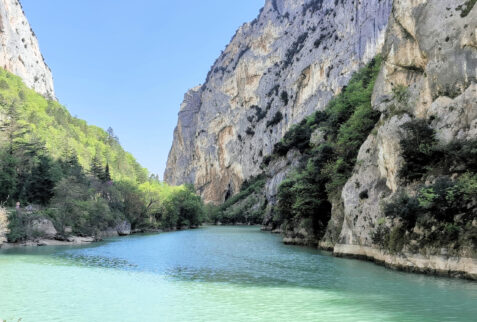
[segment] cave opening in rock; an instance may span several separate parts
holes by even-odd
[[[321,239],[325,233],[328,223],[331,218],[332,204],[328,201],[323,201],[320,205],[317,210],[314,214],[312,218],[313,227],[313,231],[315,235],[318,239]]]
[[[231,196],[232,198],[233,192],[233,190],[230,184],[229,183],[228,188],[225,194],[224,201],[225,203]]]

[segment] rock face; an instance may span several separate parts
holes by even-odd
[[[57,236],[57,231],[54,226],[51,220],[47,219],[36,219],[31,222],[29,229],[34,235],[38,235],[42,237],[43,238],[49,239],[53,239]]]
[[[375,134],[370,135],[360,150],[354,174],[349,180],[342,191],[342,196],[344,207],[344,220],[338,243],[335,247],[335,253],[362,256],[375,259],[392,266],[412,266],[421,271],[437,270],[462,272],[464,276],[476,278],[477,263],[475,259],[465,259],[465,254],[458,254],[463,259],[431,256],[430,250],[423,249],[419,251],[424,256],[402,254],[398,256],[391,256],[378,250],[371,237],[379,219],[384,220],[380,202],[388,200],[400,189],[408,189],[397,174],[403,161],[399,141],[406,134],[400,126],[412,118],[423,119],[435,130],[439,143],[445,144],[457,139],[462,140],[477,139],[477,6],[465,15],[461,13],[462,4],[471,2],[453,0],[427,1],[395,0],[384,47],[385,62],[377,81],[373,97],[373,107],[383,112],[383,116],[376,128]],[[403,104],[393,98],[393,90],[397,85],[407,89],[407,96]],[[359,198],[360,191],[368,191],[368,198],[363,200]]]
[[[131,224],[127,221],[123,221],[116,226],[115,230],[116,230],[118,235],[120,236],[124,236],[132,234],[131,233]]]
[[[39,48],[38,41],[27,20],[21,6],[19,0],[0,0],[0,67],[1,67],[22,78],[25,84],[39,93],[47,97],[55,98],[52,74],[45,62]]]
[[[7,242],[7,240],[6,236],[8,232],[8,216],[6,208],[0,207],[0,247],[1,247],[3,243]]]
[[[373,238],[376,228],[384,223],[389,228],[399,228],[400,223],[384,217],[382,205],[402,191],[413,195],[424,182],[407,183],[398,175],[404,161],[400,141],[408,135],[402,125],[412,120],[424,120],[434,131],[441,146],[457,140],[477,140],[477,7],[474,1],[463,0],[325,1],[267,1],[257,20],[242,26],[212,68],[204,85],[193,89],[186,96],[182,106],[164,179],[171,184],[193,183],[206,201],[220,203],[238,191],[242,181],[261,172],[260,164],[291,126],[313,111],[323,109],[332,97],[340,92],[352,73],[380,51],[384,61],[374,89],[372,107],[381,112],[381,118],[360,149],[355,169],[339,195],[333,197],[331,219],[322,241],[314,240],[305,221],[284,234],[286,243],[310,244],[333,250],[335,255],[365,258],[401,269],[477,279],[476,251],[465,246],[436,249],[426,246],[419,248],[406,246],[396,253],[381,247]],[[265,167],[267,179],[263,193],[268,201],[263,229],[276,229],[270,225],[279,185],[296,165],[301,153],[292,149],[286,157],[274,159]],[[311,145],[318,145],[324,138],[318,129],[311,136]],[[475,218],[470,226],[477,227]],[[401,96],[395,91],[404,89]]]
[[[313,112],[324,108],[328,101],[346,85],[354,71],[365,64],[381,50],[392,4],[391,0],[336,1],[332,0],[267,0],[257,19],[240,27],[230,43],[214,64],[204,84],[189,91],[186,95],[180,110],[178,123],[164,176],[166,182],[174,185],[188,183],[194,184],[206,202],[220,203],[230,196],[238,192],[243,181],[259,173],[263,157],[271,154],[273,147],[291,126]],[[284,171],[278,171],[282,178]]]

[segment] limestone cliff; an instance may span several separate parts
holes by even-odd
[[[267,0],[257,19],[240,27],[230,43],[214,64],[204,84],[189,91],[182,104],[164,177],[169,184],[193,183],[206,202],[219,203],[238,192],[243,181],[259,173],[263,157],[271,154],[273,147],[290,127],[314,111],[323,109],[330,99],[345,86],[354,72],[366,63],[380,51],[384,41],[384,36],[392,4],[392,0],[363,0],[359,1],[341,0]],[[273,190],[283,177],[282,173],[276,178]]]
[[[416,270],[458,274],[477,279],[477,262],[474,248],[461,241],[451,240],[444,248],[434,249],[430,247],[412,247],[426,230],[416,225],[412,234],[405,233],[413,238],[398,257],[382,251],[373,238],[373,234],[379,225],[386,225],[391,228],[397,224],[384,217],[382,203],[392,199],[401,189],[415,194],[417,184],[410,185],[398,174],[404,161],[399,141],[408,134],[401,125],[412,119],[423,119],[435,131],[438,144],[444,145],[457,140],[467,141],[477,139],[477,8],[473,7],[475,1],[456,1],[452,0],[428,1],[395,0],[384,47],[385,62],[377,82],[373,96],[373,107],[383,112],[383,117],[360,150],[354,175],[349,179],[342,193],[344,208],[344,219],[339,241],[334,250],[338,254],[348,254],[369,257],[393,266]],[[399,102],[392,90],[399,86],[406,89],[406,96]],[[358,198],[361,191],[367,191],[367,199]],[[423,179],[422,184],[427,184],[433,180],[432,176]],[[470,220],[466,227],[477,226],[477,222]],[[469,205],[467,212],[470,216],[475,206]],[[457,216],[452,222],[457,223]],[[435,224],[430,229],[435,230]]]
[[[21,6],[19,0],[0,0],[0,66],[8,71],[21,77],[26,85],[44,96],[54,98],[55,96],[51,71],[45,62],[39,48],[38,41],[26,18]]]
[[[477,278],[477,192],[469,185],[464,199],[456,199],[454,192],[462,178],[476,178],[477,108],[477,7],[472,0],[325,1],[267,1],[257,20],[241,27],[230,44],[214,65],[204,85],[189,91],[182,106],[164,178],[171,184],[194,183],[206,201],[220,203],[237,192],[242,181],[260,173],[267,178],[262,188],[267,200],[263,203],[265,228],[283,232],[285,243],[314,244],[333,250],[334,254],[369,258],[386,265],[409,270]],[[357,161],[353,171],[340,193],[329,196],[331,218],[324,235],[318,240],[308,217],[279,227],[280,220],[274,219],[279,184],[299,165],[303,156],[295,148],[280,157],[267,158],[276,144],[293,125],[314,111],[324,109],[330,98],[340,93],[355,71],[379,52],[384,60],[372,96],[372,108],[381,115],[374,129],[359,150]],[[432,145],[411,145],[410,154],[441,157],[445,160],[422,160],[410,166],[409,151],[404,151],[403,143],[414,135],[408,124],[413,124],[429,134]],[[400,204],[413,210],[408,217],[391,216],[385,212],[386,205],[400,206],[397,200],[403,195],[410,204]],[[326,140],[318,127],[309,139],[310,146]],[[253,199],[249,197],[229,209],[236,211]],[[425,208],[432,204],[438,205],[437,197],[448,209]],[[422,171],[410,179],[402,170]]]

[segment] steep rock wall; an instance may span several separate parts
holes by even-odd
[[[455,140],[477,139],[477,8],[475,7],[465,15],[460,12],[467,1],[395,0],[384,47],[385,62],[377,81],[373,97],[373,106],[384,113],[374,132],[361,147],[354,175],[349,179],[342,192],[344,207],[344,220],[338,243],[334,249],[336,254],[371,258],[391,266],[422,271],[428,271],[477,278],[477,260],[473,258],[464,258],[470,254],[463,251],[455,257],[446,256],[447,249],[419,249],[417,254],[404,250],[402,254],[393,255],[381,250],[373,242],[372,235],[380,221],[384,221],[382,204],[390,199],[401,189],[412,191],[414,187],[406,186],[399,174],[403,161],[399,142],[406,134],[401,125],[412,119],[424,119],[435,131],[439,143],[445,144]],[[400,103],[394,98],[393,91],[398,85],[407,89],[406,103]],[[368,199],[359,199],[359,193],[367,190]]]
[[[55,98],[52,73],[45,62],[39,48],[38,41],[26,18],[20,3],[18,0],[0,0],[0,66],[8,71],[21,77],[27,86],[46,97]]]
[[[291,126],[313,111],[323,109],[330,99],[346,85],[354,71],[366,63],[380,51],[384,41],[384,36],[392,4],[392,0],[364,0],[360,1],[342,0],[267,0],[257,19],[242,26],[213,66],[204,84],[188,92],[182,105],[164,177],[166,182],[173,184],[193,183],[206,202],[221,203],[228,197],[238,192],[244,180],[259,173],[263,157],[270,154],[274,146]],[[269,190],[274,192],[280,180],[276,178]],[[285,172],[279,170],[278,174],[282,177]]]

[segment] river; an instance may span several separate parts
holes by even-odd
[[[200,229],[150,235],[139,235],[113,239],[83,247],[45,247],[8,249],[0,251],[0,320],[21,321],[188,321],[475,321],[477,317],[477,282],[397,272],[364,261],[336,258],[315,249],[282,244],[279,236],[261,232],[257,227],[205,227]]]

